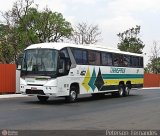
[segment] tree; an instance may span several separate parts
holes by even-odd
[[[13,52],[14,54],[12,46],[9,44],[8,44],[7,40],[8,42],[8,37],[7,32],[8,26],[3,24],[0,24],[0,62],[3,63],[9,63],[14,60],[13,57]]]
[[[68,38],[71,36],[72,32],[72,28],[70,23],[64,19],[62,14],[61,13],[53,12],[47,8],[44,11],[40,12],[35,8],[30,8],[28,11],[27,15],[26,15],[21,19],[19,27],[20,32],[24,34],[25,35],[21,35],[26,37],[30,43],[35,43],[50,42],[54,42],[63,41],[63,38]],[[23,38],[24,37],[20,38],[23,39]]]
[[[75,28],[73,32],[72,41],[73,39],[74,43],[79,44],[94,44],[98,42],[99,42],[100,39],[99,38],[101,34],[100,29],[99,31],[98,25],[87,25],[89,24],[82,22],[84,23],[79,23]]]
[[[160,56],[159,55],[160,51],[160,47],[158,47],[158,45],[156,41],[153,42],[153,47],[151,51],[152,51],[152,56],[150,58],[150,63],[148,63],[145,69],[146,72],[149,72],[157,74],[160,73]]]
[[[138,36],[138,35],[140,32],[140,26],[137,25],[135,28],[132,28],[127,30],[122,33],[117,34],[117,35],[119,38],[120,39],[120,43],[118,43],[118,49],[122,50],[123,51],[127,51],[129,52],[142,54],[142,51],[145,45],[144,44],[142,41]]]
[[[62,14],[61,13],[53,12],[47,8],[42,11],[38,11],[38,6],[34,6],[34,9],[33,7],[34,1],[32,0],[19,0],[13,4],[12,10],[10,10],[4,13],[2,13],[2,15],[5,20],[4,24],[7,26],[5,37],[7,37],[7,41],[6,39],[4,46],[9,45],[13,50],[13,54],[12,58],[14,58],[14,62],[15,61],[19,53],[30,44],[45,42],[54,42],[63,41],[63,38],[68,38],[71,36],[72,32],[72,28],[70,23],[64,19]]]
[[[32,0],[20,0],[16,2],[13,5],[12,9],[6,12],[0,12],[2,13],[2,17],[6,20],[2,23],[5,24],[7,26],[5,30],[5,42],[2,42],[1,40],[1,47],[5,48],[11,50],[12,50],[12,54],[10,54],[12,59],[9,59],[9,56],[8,54],[5,58],[5,60],[2,62],[4,63],[8,63],[17,61],[16,60],[18,55],[24,47],[21,47],[20,40],[21,42],[20,37],[21,33],[20,33],[18,28],[19,24],[20,19],[21,21],[22,16],[26,15],[28,11],[28,9],[32,6],[33,2]],[[6,55],[7,54],[7,50],[2,50],[0,51],[4,51],[0,53]],[[8,55],[8,58],[6,58],[7,57]]]

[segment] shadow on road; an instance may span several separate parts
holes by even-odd
[[[57,98],[50,98],[47,102],[43,102],[43,103],[39,101],[38,101],[36,97],[32,97],[32,100],[23,102],[24,103],[29,104],[33,104],[48,105],[73,105],[78,103],[89,102],[87,103],[93,102],[102,101],[106,100],[105,101],[109,100],[107,101],[111,101],[111,100],[116,102],[120,101],[124,101],[122,100],[126,101],[127,98],[128,101],[132,101],[135,100],[135,96],[136,98],[136,100],[141,99],[142,95],[138,94],[133,94],[126,97],[117,97],[110,95],[107,94],[107,95],[99,97],[95,97],[97,98],[90,96],[82,96],[78,97],[77,101],[74,103],[70,103],[66,102],[64,98],[61,97]]]

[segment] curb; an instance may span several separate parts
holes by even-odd
[[[156,89],[160,89],[160,87],[148,87],[144,88],[141,89],[145,90]]]
[[[0,94],[0,99],[3,98],[14,98],[23,97],[27,97],[27,95],[17,94],[2,94],[1,96]]]
[[[24,97],[28,97],[28,95],[16,94],[2,94],[1,96],[0,94],[0,99],[3,98],[1,99],[6,98],[15,98]],[[142,88],[142,90],[150,90],[154,89],[155,90],[160,89],[160,87],[150,87],[146,88]]]

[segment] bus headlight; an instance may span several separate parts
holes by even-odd
[[[23,89],[24,89],[24,85],[20,85],[20,88]]]
[[[46,90],[52,90],[54,88],[52,87],[46,87]]]

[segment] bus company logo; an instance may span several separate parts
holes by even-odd
[[[113,68],[113,66],[110,70],[110,73],[125,73],[126,69],[127,68]]]
[[[8,131],[6,130],[2,130],[2,136],[7,136],[8,135]]]

